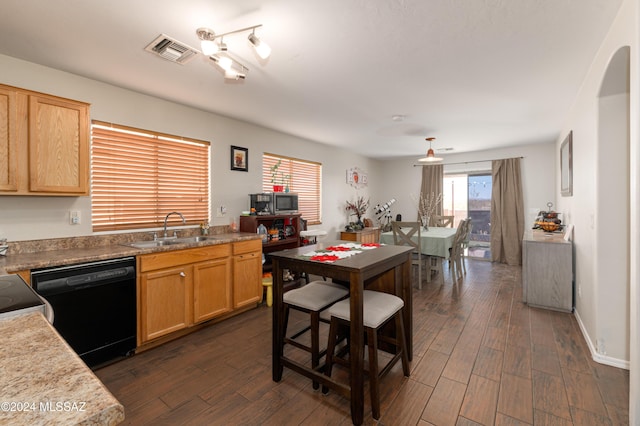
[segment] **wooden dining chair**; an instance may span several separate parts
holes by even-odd
[[[432,217],[433,222],[436,227],[453,227],[454,220],[454,216],[452,215],[448,215],[444,216],[440,215],[436,215]]]
[[[421,249],[421,226],[420,222],[409,222],[395,221],[391,223],[394,241],[394,245],[409,246],[414,248],[412,255],[412,265],[418,265],[418,288],[422,290],[422,277],[423,259],[427,260],[428,256],[422,254]],[[428,269],[428,273],[430,274],[430,269]]]
[[[452,272],[454,280],[462,278],[463,274],[463,267],[466,274],[466,266],[464,266],[464,261],[463,257],[464,249],[464,240],[467,234],[469,220],[464,218],[459,224],[455,234],[453,244],[450,252],[449,267]]]

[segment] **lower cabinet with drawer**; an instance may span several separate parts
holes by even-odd
[[[232,313],[236,310],[257,305],[261,298],[261,240],[251,240],[247,241],[142,255],[138,256],[138,346],[142,345],[163,337],[167,338],[194,325]]]

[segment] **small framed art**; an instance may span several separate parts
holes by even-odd
[[[242,171],[248,172],[248,150],[249,149],[235,146],[231,146],[231,159],[230,157],[231,165],[231,170]]]
[[[561,187],[561,196],[572,196],[573,184],[573,164],[572,131],[570,131],[561,145],[560,152]]]

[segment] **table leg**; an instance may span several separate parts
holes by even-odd
[[[353,425],[361,425],[363,421],[364,411],[364,337],[363,314],[363,299],[364,281],[361,275],[356,273],[352,273],[350,279],[350,369],[351,413]]]
[[[283,274],[278,260],[273,258],[272,265],[272,286],[273,296],[272,319],[272,379],[277,382],[281,380],[283,372],[283,366],[281,358],[283,354],[283,343],[284,339],[282,327],[284,319],[284,309],[282,296],[283,294]]]

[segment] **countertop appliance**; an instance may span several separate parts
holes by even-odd
[[[298,201],[299,197],[297,193],[285,192],[275,192],[269,193],[249,194],[250,198],[250,206],[253,212],[258,215],[281,215],[298,213]]]
[[[132,354],[136,346],[136,274],[134,257],[123,258],[59,267],[32,270],[31,279],[33,289],[47,300],[53,307],[55,314],[53,325],[59,333],[89,367],[94,368]]]
[[[25,282],[19,275],[12,274],[8,275],[0,275],[0,318],[4,318],[34,311],[41,311],[51,321],[53,313],[44,300],[35,293]]]

